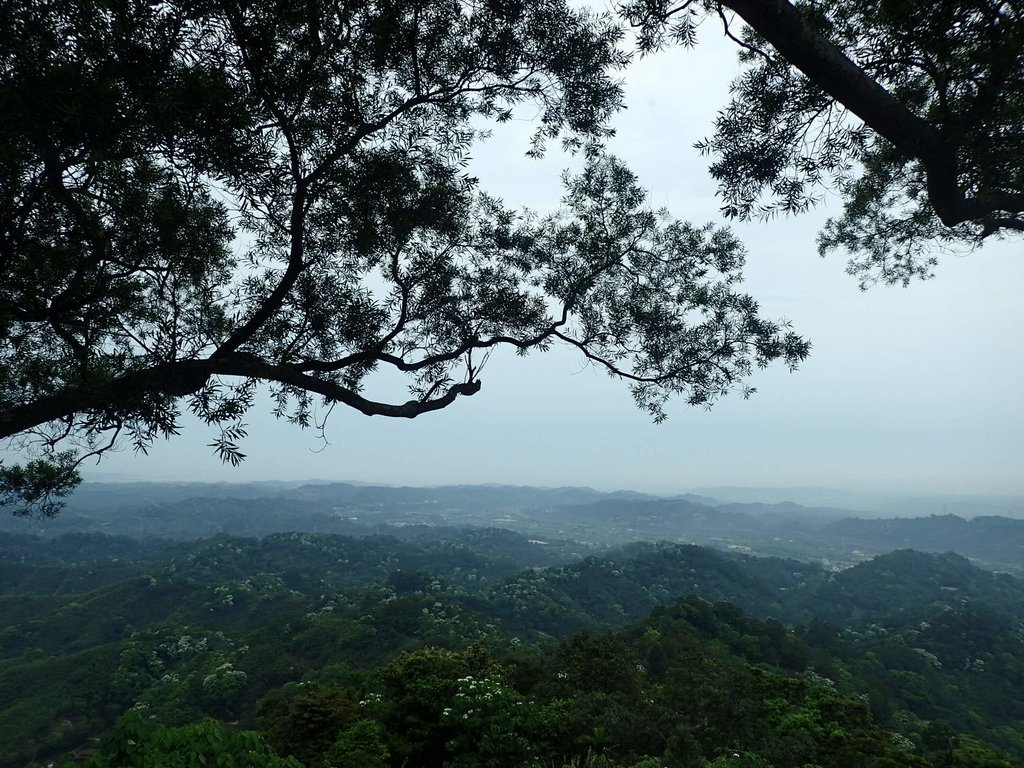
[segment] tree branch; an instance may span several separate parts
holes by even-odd
[[[929,200],[942,223],[951,227],[967,221],[976,221],[999,211],[1024,212],[1024,194],[987,189],[973,197],[967,196],[958,181],[957,150],[942,134],[941,130],[911,111],[834,45],[809,25],[799,10],[787,0],[720,0],[721,5],[730,8],[763,37],[789,62],[903,153],[920,161],[927,172]]]
[[[53,421],[79,413],[133,405],[148,396],[157,395],[183,397],[198,391],[211,376],[221,375],[278,382],[322,395],[332,402],[339,402],[370,416],[377,415],[398,418],[413,418],[425,413],[445,408],[460,396],[471,396],[479,391],[482,383],[474,381],[454,385],[439,397],[427,400],[412,400],[402,404],[389,404],[372,401],[341,385],[315,377],[289,366],[276,365],[262,360],[254,355],[240,353],[227,357],[214,357],[198,360],[183,360],[158,365],[132,372],[111,380],[84,385],[13,407],[0,414],[0,438],[10,437]]]

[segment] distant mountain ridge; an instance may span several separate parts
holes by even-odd
[[[716,499],[718,503],[794,503],[807,507],[831,507],[856,510],[859,517],[916,517],[953,514],[966,518],[981,516],[1002,516],[1024,520],[1024,495],[981,495],[977,494],[917,495],[865,490],[855,491],[821,488],[793,487],[789,488],[711,487],[698,489],[694,492]]]
[[[472,485],[426,487],[361,485],[356,483],[142,484],[85,484],[71,498],[67,508],[53,520],[29,520],[0,517],[0,531],[56,536],[73,532],[101,532],[118,535],[186,540],[221,534],[257,537],[286,532],[337,533],[357,536],[386,533],[402,536],[401,528],[454,526],[500,527],[543,540],[573,540],[592,550],[638,541],[668,540],[849,566],[874,555],[905,548],[934,552],[952,551],[974,559],[984,567],[1024,574],[1024,520],[998,516],[980,516],[969,520],[953,515],[911,518],[865,519],[864,513],[833,507],[809,507],[791,502],[725,503],[692,494],[663,498],[631,491],[601,492],[590,488]]]

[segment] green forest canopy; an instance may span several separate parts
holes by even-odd
[[[896,551],[839,572],[792,560],[744,556],[679,544],[639,544],[551,567],[508,573],[508,563],[490,558],[477,531],[452,529],[431,541],[291,533],[252,539],[224,536],[189,542],[134,541],[97,534],[44,541],[23,535],[0,535],[0,766],[12,768],[97,752],[87,766],[164,765],[383,766],[486,768],[560,767],[831,766],[1009,768],[1023,757],[1024,584],[1012,576],[980,570],[961,556]]]

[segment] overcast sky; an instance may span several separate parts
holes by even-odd
[[[248,460],[236,470],[219,464],[207,446],[212,436],[205,427],[187,426],[184,435],[137,458],[128,449],[84,470],[87,479],[217,481],[329,479],[414,484],[489,482],[624,488],[673,493],[706,486],[816,486],[906,492],[1024,494],[1024,411],[1019,400],[1024,364],[1021,242],[995,243],[966,258],[946,258],[931,281],[905,289],[877,287],[864,294],[844,271],[844,258],[819,259],[813,237],[829,212],[827,207],[800,218],[736,226],[749,249],[746,290],[759,299],[767,317],[785,317],[814,344],[810,358],[794,375],[778,368],[756,374],[751,383],[759,390],[751,399],[729,398],[707,411],[673,405],[667,423],[657,426],[634,406],[625,385],[587,367],[568,350],[526,358],[496,354],[482,374],[483,390],[448,409],[409,422],[367,417],[337,408],[328,423],[326,447],[312,434],[273,421],[265,407],[249,416]],[[734,68],[734,49],[716,33],[695,50],[672,50],[641,62],[627,73],[627,111],[620,116],[611,150],[630,165],[650,192],[653,207],[667,207],[674,217],[700,222],[718,219],[718,203],[703,160],[691,145],[707,134]],[[546,211],[556,206],[561,193],[559,174],[568,161],[555,151],[544,162],[524,159],[530,123],[511,123],[475,151],[473,169],[483,188],[511,204]]]

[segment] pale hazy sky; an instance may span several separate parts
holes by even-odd
[[[753,376],[758,392],[749,400],[729,397],[707,412],[674,404],[668,422],[657,427],[634,406],[625,385],[587,367],[569,351],[533,356],[495,355],[482,375],[483,390],[448,409],[410,421],[367,417],[337,408],[328,425],[326,447],[312,434],[273,421],[265,407],[250,414],[246,462],[236,470],[218,463],[207,446],[212,434],[197,424],[143,458],[126,450],[84,470],[87,479],[242,481],[257,479],[330,479],[415,484],[486,482],[551,485],[572,485],[674,492],[715,485],[840,487],[849,489],[949,493],[1024,494],[1024,410],[1019,399],[1024,372],[1024,261],[1021,241],[995,243],[966,258],[946,258],[931,281],[905,289],[878,287],[864,294],[844,271],[844,258],[819,259],[813,240],[828,208],[799,218],[736,226],[749,249],[746,290],[759,299],[768,317],[785,317],[814,344],[810,359],[793,375],[778,367]],[[719,218],[713,185],[691,144],[707,134],[734,68],[734,49],[716,33],[694,51],[671,50],[641,62],[627,73],[627,111],[620,116],[610,150],[627,161],[651,194],[652,205],[698,223]],[[515,205],[546,211],[556,206],[561,193],[559,174],[568,161],[556,152],[541,162],[524,159],[529,123],[510,123],[474,153],[482,188]]]

